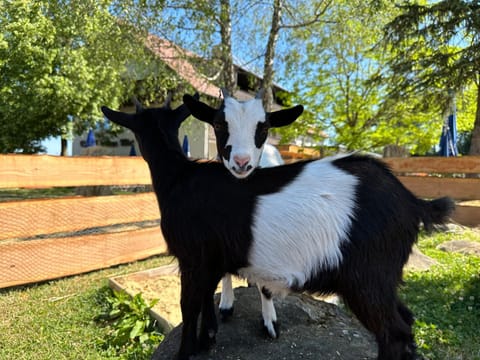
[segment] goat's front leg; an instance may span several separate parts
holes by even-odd
[[[215,342],[216,334],[218,330],[218,326],[216,317],[215,312],[215,306],[213,297],[219,281],[221,276],[216,277],[214,276],[209,279],[205,279],[205,287],[203,297],[201,314],[201,320],[199,338],[199,346],[200,350],[208,350]]]
[[[263,325],[268,335],[272,338],[278,338],[279,334],[279,328],[277,322],[277,317],[275,309],[272,298],[272,294],[266,287],[256,284],[260,292],[261,298],[262,309]]]
[[[231,317],[233,313],[233,309],[234,295],[232,284],[232,278],[231,274],[226,274],[222,279],[222,288],[219,306],[219,310],[220,316],[222,321],[226,321],[230,317]]]
[[[198,275],[198,271],[181,272],[181,299],[180,301],[182,314],[183,324],[181,341],[179,351],[177,355],[177,360],[187,360],[197,352],[197,327],[198,317],[200,313],[202,304],[203,294],[201,290],[200,280]]]

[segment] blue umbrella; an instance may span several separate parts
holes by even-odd
[[[85,146],[88,147],[96,146],[96,142],[94,133],[92,129],[90,129],[88,133],[86,141]]]
[[[186,156],[189,157],[190,157],[190,148],[189,144],[188,137],[187,135],[184,135],[182,146],[183,151]]]
[[[137,156],[135,148],[134,143],[132,143],[131,146],[129,154],[129,156]]]
[[[441,138],[440,139],[440,155],[448,157],[453,156],[458,156],[457,141],[456,115],[456,106],[453,100],[449,115],[447,116],[446,120],[443,125]]]

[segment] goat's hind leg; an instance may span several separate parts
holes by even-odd
[[[221,320],[225,321],[233,315],[233,310],[234,296],[232,284],[232,274],[226,274],[222,279],[222,287],[219,306],[219,312]]]
[[[277,321],[277,317],[272,297],[272,294],[265,286],[257,285],[261,296],[263,326],[267,333],[269,337],[274,338],[278,338],[279,334],[279,329]]]
[[[413,317],[410,311],[407,307],[397,300],[396,294],[389,293],[384,289],[375,294],[369,293],[361,297],[356,294],[344,295],[344,299],[347,305],[367,329],[375,335],[378,346],[378,360],[412,360],[416,359],[415,346],[412,330]]]

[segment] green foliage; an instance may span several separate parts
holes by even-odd
[[[113,291],[109,288],[104,288],[99,293],[99,302],[103,308],[101,314],[94,319],[108,325],[110,330],[104,339],[99,340],[99,344],[107,356],[115,356],[121,359],[149,359],[157,346],[163,340],[164,336],[158,331],[156,321],[151,318],[149,311],[159,300],[155,300],[148,304],[144,301],[140,293],[132,297],[124,292]]]
[[[99,106],[106,104],[117,107],[137,91],[145,99],[164,98],[167,91],[176,86],[176,77],[145,48],[145,34],[140,26],[121,22],[110,13],[115,0],[55,1],[12,0],[2,2],[0,17],[0,94],[2,100],[0,104],[0,153],[19,151],[29,153],[41,151],[40,140],[50,136],[66,136],[70,127],[78,134],[103,119]]]
[[[420,153],[427,151],[436,143],[441,130],[442,120],[429,109],[419,109],[424,99],[411,97],[390,101],[387,96],[386,85],[370,81],[381,73],[389,56],[395,56],[376,46],[383,36],[382,30],[386,22],[394,16],[397,10],[391,2],[375,2],[375,10],[367,3],[360,1],[342,1],[334,3],[328,14],[328,20],[310,28],[308,32],[302,31],[296,34],[297,38],[302,40],[303,49],[289,56],[289,75],[294,68],[299,77],[295,85],[295,92],[298,96],[297,101],[304,104],[309,114],[305,120],[313,131],[319,133],[318,129],[323,129],[329,136],[328,142],[332,145],[342,145],[351,150],[381,151],[383,146],[393,144],[408,147],[411,152]],[[292,124],[303,129],[304,124]]]
[[[305,105],[306,111],[300,120],[277,132],[289,139],[298,134],[305,134],[305,130],[318,134],[322,130],[330,137],[324,142],[329,145],[344,145],[348,149],[380,152],[384,146],[392,144],[406,147],[412,154],[423,155],[438,144],[447,105],[449,84],[439,77],[435,67],[427,65],[430,58],[438,58],[438,54],[452,55],[448,62],[462,62],[461,57],[465,55],[459,45],[447,40],[440,49],[431,47],[432,41],[417,37],[402,37],[403,43],[388,44],[384,42],[386,25],[394,23],[398,18],[415,25],[417,18],[410,13],[405,15],[406,8],[395,6],[394,2],[381,0],[366,2],[356,1],[335,1],[320,23],[295,32],[291,39],[292,46],[286,60],[285,79],[294,79],[296,99],[292,101]],[[457,87],[457,115],[459,131],[472,131],[475,116],[478,76],[470,70],[471,62],[463,74],[470,80]],[[419,73],[429,77],[432,81],[420,83]],[[458,25],[462,22],[457,19],[451,21]],[[469,18],[469,27],[475,20]],[[390,67],[394,63],[398,63],[397,68]],[[458,1],[453,1],[449,4],[453,6]],[[468,7],[464,1],[461,7]],[[411,51],[404,50],[411,45]],[[478,57],[478,51],[472,60]]]

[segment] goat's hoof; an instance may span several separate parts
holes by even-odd
[[[200,351],[208,351],[216,342],[216,331],[212,329],[211,329],[206,332],[201,332],[199,336],[199,347]]]
[[[227,321],[231,316],[232,318],[234,307],[233,309],[233,305],[231,308],[226,308],[224,309],[220,308],[219,311],[221,321]]]
[[[263,328],[268,337],[272,338],[273,339],[277,339],[279,336],[280,332],[278,323],[275,321],[271,321],[273,322],[266,323],[262,321]]]

